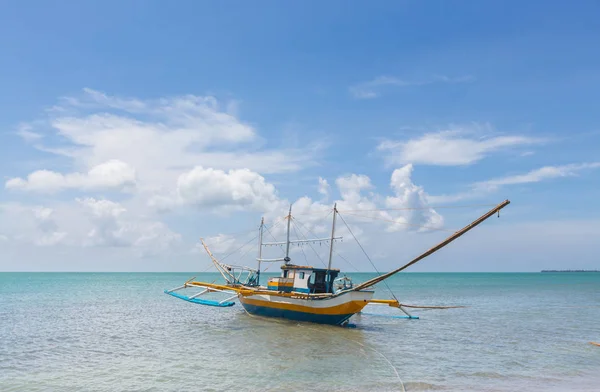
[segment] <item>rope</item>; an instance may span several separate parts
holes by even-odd
[[[302,246],[300,246],[300,248],[303,254],[307,265],[309,264],[307,257]],[[293,225],[294,232],[295,232],[297,237],[300,238],[300,237],[296,228],[296,222],[292,221]]]
[[[326,266],[325,262],[311,244],[308,242],[309,247],[311,248],[321,263],[325,266]],[[294,221],[303,226],[304,228],[305,226],[303,225],[294,218],[292,218],[292,221]],[[308,229],[307,230],[310,234],[310,229]],[[304,238],[306,239],[306,235]],[[304,233],[303,234],[304,236]]]
[[[355,271],[359,272],[359,270],[348,260],[339,253],[334,249],[334,251],[338,257],[339,257],[343,260],[347,262]]]
[[[373,348],[365,345],[357,341],[336,334],[336,336],[354,343],[357,344],[366,349],[369,349],[380,355],[390,366],[393,370],[400,383],[402,388],[402,392],[406,392],[404,384],[396,368],[388,358],[384,354]],[[298,324],[299,327],[310,329],[320,334],[322,332],[315,328],[302,324]],[[269,318],[268,321],[280,323],[286,322],[284,320],[280,320]],[[246,314],[252,317],[265,319],[262,317],[258,317],[250,313],[244,308]]]
[[[258,235],[256,235],[256,236],[238,248],[220,259],[219,261],[222,262],[233,254],[237,252],[249,244],[254,241],[258,238]]]
[[[372,261],[363,247],[358,240],[345,220],[339,212],[338,211],[338,215],[348,229],[350,233],[353,237],[363,252],[370,263],[377,273],[377,274],[381,275],[381,274],[377,269],[375,265]],[[399,302],[397,298],[394,294],[389,286],[385,280],[383,282],[386,287],[391,295],[395,300]]]
[[[359,270],[347,259],[334,249],[335,254],[338,256],[343,260],[349,264],[354,270],[358,272]],[[318,237],[313,231],[305,226],[300,222],[294,219],[294,222],[299,224],[303,226],[310,234],[316,237]],[[332,211],[329,214],[320,220],[319,221],[323,220],[327,218],[331,215]]]
[[[267,232],[276,243],[277,241],[277,240],[274,235],[270,232],[270,230],[266,225],[265,228],[267,231]],[[269,269],[274,263],[268,263],[267,267],[263,270],[263,272],[267,272]],[[280,221],[273,225],[272,228],[275,228],[280,222],[281,224],[281,219]],[[279,248],[284,255],[285,253],[282,247],[279,247]]]
[[[338,335],[336,336],[354,343],[364,348],[365,349],[369,349],[381,356],[389,365],[393,370],[400,383],[402,388],[402,392],[406,392],[404,384],[396,368],[392,363],[385,355],[374,348],[365,345],[355,340]],[[321,333],[318,329],[303,325],[301,326],[315,331]]]

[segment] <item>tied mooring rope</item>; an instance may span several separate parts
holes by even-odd
[[[359,345],[365,349],[369,349],[373,351],[383,357],[393,370],[400,383],[402,388],[402,392],[406,392],[405,386],[396,368],[388,358],[384,354],[373,348],[365,345],[359,342],[342,336],[336,335],[341,338],[352,342]],[[317,329],[305,325],[299,324],[297,325],[303,328],[307,328],[320,333],[321,331]],[[264,320],[278,323],[282,323],[286,322],[282,320],[272,319],[269,318]],[[255,316],[250,313],[244,308],[244,310],[249,316],[263,319],[265,318]]]
[[[369,349],[380,355],[389,365],[393,370],[400,383],[402,388],[402,392],[406,392],[406,390],[403,382],[396,368],[388,358],[382,353],[375,349],[371,347],[369,347],[359,342],[352,339],[347,338],[343,336],[336,335],[336,336],[354,343],[366,349]],[[320,333],[321,332],[317,329],[307,326],[302,326],[308,328]]]

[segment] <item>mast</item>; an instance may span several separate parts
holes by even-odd
[[[263,235],[264,217],[262,217],[260,226],[259,231],[259,242],[258,255],[257,262],[258,260],[257,277],[257,285],[259,285],[260,273],[260,269],[262,257],[262,252],[263,242],[262,244]]]
[[[442,248],[469,231],[484,221],[500,211],[501,209],[510,204],[510,200],[505,200],[473,222],[453,234],[440,243],[415,258],[403,266],[397,269],[369,280],[358,285],[351,289],[357,291],[372,286],[405,269]]]
[[[288,219],[287,226],[287,230],[286,249],[286,255],[284,260],[285,264],[288,264],[290,260],[289,256],[290,244],[290,233],[291,215],[292,205],[290,204],[288,217],[286,218]]]
[[[333,218],[331,235],[330,242],[329,258],[328,263],[328,270],[330,270],[331,269],[333,248],[335,236],[335,229],[337,210],[337,203],[334,204],[333,213]]]
[[[329,257],[327,271],[327,291],[330,292],[333,286],[331,271],[332,259],[333,248],[335,236],[335,229],[337,210],[337,203],[334,204],[333,213],[332,229],[330,241]]]

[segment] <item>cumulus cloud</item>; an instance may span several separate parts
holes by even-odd
[[[226,172],[222,170],[217,170],[210,168],[197,167],[181,175],[177,182],[178,193],[183,203],[204,207],[223,206],[240,206],[258,209],[268,209],[270,204],[277,201],[275,187],[269,183],[260,175],[247,169],[230,170]]]
[[[177,180],[175,193],[158,195],[149,200],[149,205],[160,210],[168,210],[178,206],[190,206],[211,211],[223,211],[233,209],[242,209],[258,211],[268,211],[273,209],[275,205],[280,202],[274,185],[266,181],[264,177],[257,173],[247,169],[234,169],[226,171],[198,166],[180,175]]]
[[[319,176],[318,181],[318,192],[323,196],[325,200],[328,199],[330,190],[330,186],[327,180]]]
[[[14,178],[7,181],[5,185],[6,189],[14,189],[37,192],[45,192],[50,193],[70,189],[92,190],[99,189],[116,189],[135,186],[136,178],[136,174],[134,168],[119,160],[111,160],[93,167],[86,173],[76,173],[62,174],[57,172],[46,170],[38,170],[28,175],[26,179],[20,178]]]
[[[16,244],[51,247],[56,246],[80,248],[90,247],[121,248],[131,248],[137,255],[147,255],[170,249],[176,249],[180,241],[180,235],[172,231],[163,223],[152,219],[152,217],[133,213],[121,204],[110,200],[87,197],[68,202],[55,202],[52,207],[42,206],[34,206],[21,203],[0,204],[0,233],[11,233],[5,241]]]
[[[167,249],[179,240],[180,236],[169,229],[162,222],[125,218],[127,209],[120,204],[106,199],[83,198],[76,200],[83,208],[93,226],[88,232],[83,244],[89,246],[128,247],[139,247],[157,250]]]
[[[35,220],[37,231],[33,241],[37,246],[49,246],[61,243],[67,235],[67,233],[59,230],[56,222],[53,217],[54,210],[50,208],[40,207],[36,207],[32,209]]]
[[[60,136],[61,143],[52,142],[57,138],[46,138],[34,146],[40,150],[72,159],[75,167],[91,168],[112,160],[126,162],[135,169],[138,188],[147,190],[172,187],[172,181],[182,172],[199,165],[224,170],[245,168],[266,174],[297,171],[311,164],[321,145],[317,144],[301,148],[264,148],[264,142],[253,126],[238,119],[227,102],[222,103],[212,96],[200,96],[188,95],[146,100],[113,96],[91,89],[84,89],[82,96],[62,98],[59,104],[50,114],[50,121],[44,124],[31,123],[27,131],[32,132],[36,127],[44,129],[47,134]]]
[[[385,198],[387,208],[396,208],[400,210],[400,215],[396,219],[398,224],[389,228],[393,230],[403,229],[402,225],[407,225],[417,227],[420,232],[432,228],[437,229],[443,227],[443,220],[442,216],[429,206],[427,196],[423,188],[414,184],[411,178],[413,170],[413,166],[409,164],[401,168],[394,170],[390,180],[391,188],[394,190],[395,196]]]
[[[360,83],[350,87],[349,91],[352,96],[357,99],[371,99],[379,97],[385,88],[394,87],[420,86],[438,83],[442,83],[453,84],[473,82],[475,78],[469,75],[457,77],[450,77],[443,75],[434,75],[428,78],[417,80],[406,80],[388,76],[381,76],[369,81]]]
[[[323,218],[330,213],[334,202],[342,215],[347,216],[348,222],[375,223],[390,231],[404,230],[425,231],[432,229],[437,229],[443,226],[443,218],[433,209],[429,207],[427,194],[422,187],[414,184],[412,180],[413,165],[407,165],[395,170],[392,174],[390,184],[393,195],[386,195],[377,192],[368,176],[361,174],[351,174],[339,177],[335,182],[341,197],[329,204],[303,197],[293,202],[293,214],[302,216],[303,220],[308,226],[324,233],[328,222],[323,226]],[[287,213],[288,201],[283,201],[276,204],[280,207],[273,211],[269,217],[283,216]]]
[[[480,137],[467,130],[456,129],[424,134],[417,138],[402,141],[392,140],[386,140],[379,144],[378,149],[384,154],[388,164],[404,164],[408,163],[447,166],[460,166],[472,164],[486,157],[487,155],[512,148],[540,143],[544,140],[519,135],[488,137]]]

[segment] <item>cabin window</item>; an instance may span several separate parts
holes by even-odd
[[[287,278],[288,276],[288,270],[284,270],[283,273],[283,278]]]
[[[303,280],[305,276],[305,273],[304,272],[300,272],[299,275],[299,279]]]

